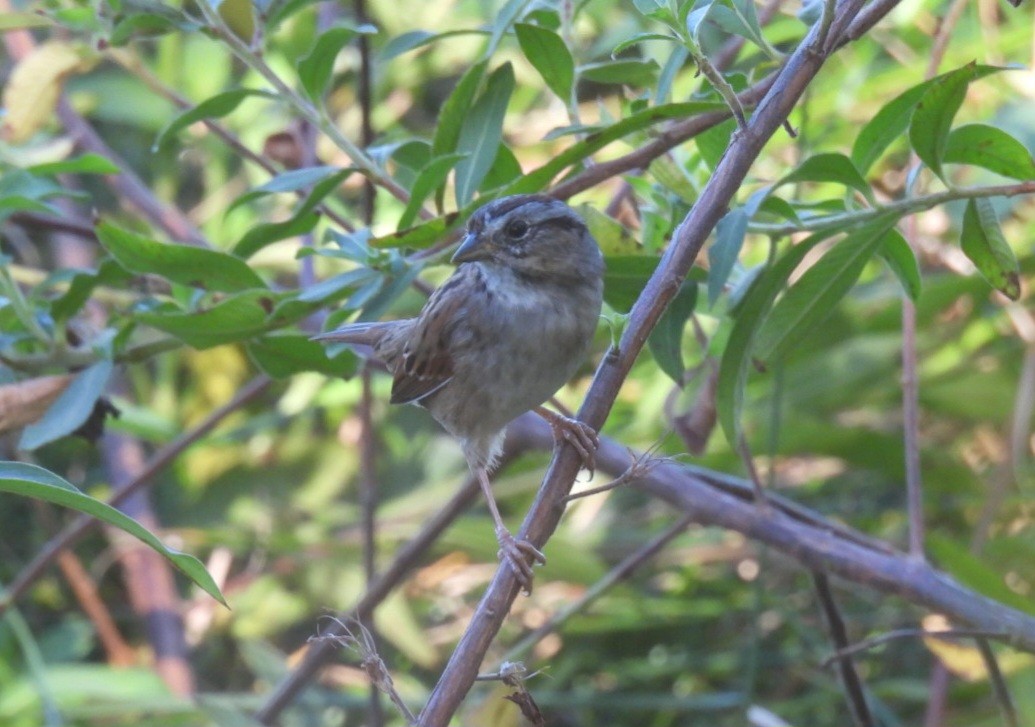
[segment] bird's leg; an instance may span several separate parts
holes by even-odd
[[[599,446],[599,437],[596,431],[589,426],[578,420],[558,414],[540,405],[534,411],[550,424],[556,444],[565,441],[571,444],[581,458],[583,467],[593,474],[595,466],[595,452]]]
[[[486,469],[480,466],[473,468],[480,485],[495,523],[495,532],[500,548],[497,557],[509,564],[526,595],[531,593],[533,574],[532,566],[537,563],[546,564],[545,556],[529,541],[516,539],[504,525],[492,492]]]

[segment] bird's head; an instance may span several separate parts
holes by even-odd
[[[496,200],[480,208],[469,220],[466,236],[452,258],[454,263],[482,262],[487,265],[505,267],[524,278],[557,281],[585,278],[599,279],[603,270],[603,260],[599,249],[581,217],[565,203],[545,195],[516,195]]]

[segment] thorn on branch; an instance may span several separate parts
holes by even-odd
[[[331,621],[338,626],[340,633],[324,634],[318,633],[308,639],[309,642],[320,641],[333,641],[342,647],[354,652],[360,656],[360,666],[367,673],[372,685],[387,696],[403,715],[409,725],[417,725],[416,718],[397,692],[390,674],[384,662],[377,652],[374,639],[369,630],[356,619],[348,619],[344,621],[336,617],[328,615],[321,618]],[[358,630],[359,636],[354,633],[352,629]]]

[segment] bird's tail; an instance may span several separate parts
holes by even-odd
[[[340,328],[314,336],[312,340],[323,342],[337,342],[360,345],[375,346],[381,339],[392,322],[359,322],[346,325]]]

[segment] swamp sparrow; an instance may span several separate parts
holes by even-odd
[[[460,266],[434,293],[416,318],[384,322],[354,323],[316,337],[320,341],[370,345],[394,376],[391,403],[416,403],[427,408],[434,418],[460,442],[469,466],[478,479],[494,519],[501,558],[506,558],[526,592],[531,589],[532,564],[546,559],[530,542],[515,539],[504,525],[491,492],[487,473],[501,452],[504,428],[516,417],[533,408],[551,423],[556,438],[571,442],[589,468],[597,445],[597,434],[586,425],[544,409],[540,406],[573,375],[589,350],[601,308],[604,266],[601,252],[582,219],[567,204],[542,195],[517,195],[496,200],[480,208],[469,220],[467,234],[451,260]]]

